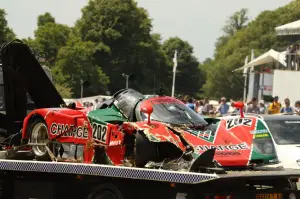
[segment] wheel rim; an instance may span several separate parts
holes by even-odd
[[[43,123],[37,123],[32,130],[31,141],[31,143],[37,144],[46,143],[48,140],[48,131],[47,126]],[[43,156],[44,155],[47,153],[46,147],[44,146],[33,146],[32,149],[35,155],[39,156]]]

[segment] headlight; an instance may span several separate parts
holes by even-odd
[[[297,162],[297,163],[300,167],[300,159],[299,159],[295,161]]]
[[[259,139],[254,139],[253,142],[253,146],[257,151],[258,152],[264,155],[273,155],[275,154],[275,150],[274,145],[271,139],[269,138],[261,138]]]

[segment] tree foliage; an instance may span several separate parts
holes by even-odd
[[[118,82],[125,82],[125,79],[121,78],[123,73],[134,75],[129,85],[134,88],[140,90],[150,90],[145,84],[145,82],[151,82],[153,75],[149,75],[149,71],[157,64],[154,56],[155,54],[153,47],[153,40],[150,34],[151,26],[151,22],[146,11],[144,9],[137,7],[137,3],[131,0],[95,0],[93,1],[89,1],[88,5],[82,9],[82,18],[75,24],[80,36],[83,41],[90,41],[98,44],[96,61],[101,66],[103,71],[110,77],[111,82],[108,86],[110,91],[115,92],[124,87],[125,83],[121,84]]]
[[[84,96],[92,95],[105,94],[109,91],[113,93],[125,87],[125,80],[122,76],[123,73],[130,75],[129,86],[144,93],[151,94],[157,91],[160,86],[164,85],[168,94],[170,94],[172,81],[173,58],[175,50],[178,50],[178,63],[176,81],[176,94],[187,94],[195,96],[204,91],[203,96],[214,97],[226,96],[232,98],[240,98],[243,90],[243,80],[241,75],[232,73],[233,69],[243,66],[245,57],[254,49],[256,56],[272,48],[280,51],[286,48],[286,42],[275,34],[274,27],[300,19],[300,0],[295,0],[285,6],[272,11],[264,11],[254,20],[249,22],[247,9],[241,9],[228,18],[223,28],[223,34],[216,40],[214,57],[206,59],[203,63],[199,64],[197,60],[193,55],[193,48],[188,42],[176,37],[170,38],[163,42],[159,34],[152,33],[152,23],[146,10],[137,6],[135,0],[91,0],[82,10],[82,17],[71,27],[56,23],[55,19],[49,12],[37,17],[37,27],[33,38],[22,39],[35,51],[41,51],[46,54],[48,61],[47,65],[52,69],[56,87],[64,97],[80,97],[80,80],[88,81],[91,85],[84,88]],[[8,27],[4,10],[0,9],[0,42],[9,41],[15,37],[13,31]]]
[[[38,24],[37,22],[38,27],[34,32],[34,39],[32,38],[23,39],[24,42],[28,44],[35,53],[41,52],[44,53],[47,59],[47,64],[51,69],[55,64],[55,63],[59,49],[65,46],[67,43],[69,36],[72,31],[72,29],[66,25],[55,23],[55,19],[49,12],[46,13],[38,16]]]
[[[254,49],[255,55],[258,56],[272,48],[279,51],[285,50],[286,46],[286,42],[281,38],[276,36],[275,31],[275,27],[300,19],[300,13],[298,12],[300,8],[300,1],[296,0],[285,6],[272,11],[264,11],[254,20],[249,23],[245,26],[240,22],[248,20],[239,20],[238,23],[234,22],[236,17],[236,13],[228,20],[232,22],[227,22],[224,29],[227,30],[228,24],[238,24],[239,29],[234,28],[234,34],[230,35],[231,31],[227,31],[217,41],[214,57],[209,63],[203,64],[200,67],[205,68],[206,82],[203,88],[206,96],[220,97],[224,96],[238,99],[242,97],[243,89],[243,78],[241,74],[232,74],[233,70],[243,66],[245,57],[250,54],[252,48]],[[246,19],[248,19],[247,15],[241,15]]]
[[[244,8],[239,11],[235,12],[232,16],[228,17],[230,18],[226,21],[226,25],[222,29],[226,35],[232,36],[238,31],[244,28],[249,19],[248,14],[248,10]]]
[[[72,36],[68,42],[68,44],[60,49],[58,55],[55,67],[53,71],[56,83],[72,88],[72,93],[79,97],[80,93],[81,80],[84,81],[88,81],[92,86],[86,90],[86,94],[91,95],[96,95],[99,93],[104,93],[108,90],[106,86],[109,82],[109,78],[104,74],[99,66],[95,62],[94,55],[97,49],[97,45],[90,41],[82,41],[78,38],[76,36]]]
[[[71,98],[73,94],[72,89],[66,85],[63,85],[61,84],[56,83],[54,84],[57,90],[63,98]]]
[[[40,15],[38,17],[38,21],[37,23],[38,27],[46,25],[48,23],[55,23],[55,18],[48,12],[44,13],[46,14]]]
[[[37,30],[35,32],[35,40],[38,44],[40,48],[40,49],[47,57],[48,62],[50,63],[50,67],[54,65],[55,63],[56,57],[58,52],[61,47],[65,46],[68,40],[69,35],[71,31],[71,30],[68,26],[60,24],[52,23],[46,23],[45,25],[41,26],[39,26]]]
[[[174,38],[170,38],[163,43],[162,47],[168,58],[168,60],[172,60],[176,49],[178,53],[177,58],[178,65],[176,73],[177,73],[176,78],[176,92],[179,94],[195,95],[198,92],[202,85],[202,81],[203,81],[201,72],[199,68],[199,63],[193,55],[193,47],[186,41],[184,41],[177,37],[172,37]]]
[[[22,39],[31,47],[34,52],[43,52],[46,56],[47,61],[46,65],[52,69],[55,85],[63,97],[80,97],[81,91],[81,81],[88,81],[89,85],[84,88],[84,96],[113,93],[125,87],[125,80],[122,76],[123,73],[130,75],[129,82],[129,87],[133,88],[141,92],[149,94],[157,93],[161,85],[165,87],[166,94],[170,94],[172,81],[173,54],[175,49],[180,50],[179,63],[176,84],[176,93],[195,95],[199,92],[203,81],[201,69],[197,60],[193,55],[193,48],[189,43],[178,38],[171,38],[162,43],[160,35],[152,32],[152,24],[150,19],[146,10],[138,6],[134,0],[90,0],[87,5],[82,10],[82,15],[74,25],[74,27],[69,27],[65,25],[56,23],[55,19],[51,14],[47,12],[37,17],[37,28],[34,33],[34,38]],[[5,20],[4,23],[5,28],[7,24]]]
[[[5,43],[3,42],[7,42],[15,38],[15,35],[12,29],[8,27],[8,25],[7,21],[5,17],[6,17],[6,13],[4,9],[0,9],[0,44]]]

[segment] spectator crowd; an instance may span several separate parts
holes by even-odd
[[[300,114],[300,101],[297,101],[293,107],[291,104],[289,98],[285,98],[283,105],[280,102],[278,96],[272,98],[271,103],[266,104],[263,99],[258,102],[256,98],[252,98],[252,100],[246,103],[243,111],[246,113],[261,114]],[[234,107],[234,102],[232,99],[228,102],[224,96],[219,100],[218,105],[214,106],[210,103],[208,98],[201,100],[196,100],[187,96],[184,97],[180,96],[177,98],[184,103],[190,108],[199,114],[204,115],[218,115],[216,116],[222,115],[239,114],[240,110]]]
[[[220,98],[217,104],[212,104],[208,98],[202,100],[198,100],[191,98],[187,96],[180,96],[180,95],[176,98],[180,100],[187,106],[196,112],[201,115],[214,115],[218,116],[222,115],[239,114],[240,110],[234,107],[234,100],[230,99],[229,101],[224,97]],[[263,100],[257,101],[257,98],[252,98],[252,100],[246,103],[243,111],[246,113],[261,114],[278,114],[282,113],[289,114],[300,114],[300,100],[295,102],[294,106],[291,105],[289,98],[285,98],[283,105],[280,102],[278,96],[272,97],[272,102],[267,104]],[[95,99],[94,102],[84,102],[82,103],[84,107],[90,107],[96,105],[101,102],[105,101],[105,98],[101,98],[99,99]]]

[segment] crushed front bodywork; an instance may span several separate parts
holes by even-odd
[[[179,137],[179,136],[175,134],[163,124],[161,123],[152,121],[150,125],[146,122],[124,122],[123,124],[123,128],[128,129],[133,129],[138,131],[142,131],[149,140],[149,141],[154,142],[169,142],[173,144],[178,148],[184,152],[186,151],[186,149]]]

